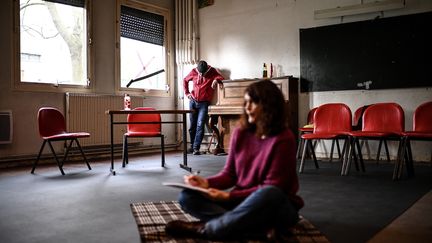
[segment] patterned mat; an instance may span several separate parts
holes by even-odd
[[[135,203],[131,204],[132,213],[136,220],[140,236],[142,242],[170,242],[175,243],[198,242],[216,242],[214,241],[210,241],[195,239],[175,239],[166,235],[165,232],[165,224],[173,220],[196,221],[197,219],[188,214],[184,213],[180,208],[179,204],[175,201],[162,201],[160,202],[151,202]],[[307,220],[303,218],[292,230],[293,236],[286,242],[308,242],[327,243],[329,242],[325,236],[319,231]],[[242,242],[257,243],[260,241],[248,241],[246,240]]]

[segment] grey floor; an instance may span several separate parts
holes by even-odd
[[[116,176],[109,174],[109,161],[91,162],[93,170],[89,171],[84,164],[65,164],[66,175],[62,176],[56,166],[42,166],[37,168],[35,175],[29,174],[30,168],[26,168],[0,171],[0,242],[140,242],[139,236],[135,222],[130,210],[130,203],[145,201],[176,200],[178,190],[160,185],[164,181],[180,181],[187,172],[179,168],[182,157],[181,153],[172,152],[167,155],[166,168],[160,168],[160,156],[156,154],[130,158],[130,164],[125,168],[121,168],[120,161],[116,160]],[[428,166],[416,166],[416,177],[398,182],[391,181],[391,164],[367,165],[367,173],[352,172],[347,178],[339,176],[339,163],[320,163],[321,167],[318,171],[309,163],[300,178],[300,195],[306,200],[306,207],[300,212],[322,231],[333,242],[364,242],[369,239],[407,209],[432,188],[432,168]],[[224,166],[225,156],[201,155],[203,156],[189,156],[189,165],[195,170],[200,170],[203,176],[214,174]]]

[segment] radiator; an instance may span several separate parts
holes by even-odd
[[[108,110],[119,110],[123,109],[123,96],[109,95],[86,94],[66,93],[66,116],[67,130],[71,132],[78,132],[82,131],[90,133],[90,137],[80,139],[80,144],[83,146],[95,146],[110,145],[110,118],[105,112]],[[114,144],[121,144],[123,135],[126,130],[126,125],[114,125]],[[142,106],[144,97],[132,96],[132,108],[139,106]],[[126,116],[116,116],[116,121],[126,121]]]
[[[4,111],[0,111],[0,144],[11,144],[12,142],[12,138],[13,130],[12,125],[13,127],[12,115],[12,111],[10,110],[2,110]]]

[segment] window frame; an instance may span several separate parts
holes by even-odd
[[[171,23],[170,11],[168,9],[153,5],[132,0],[116,0],[116,33],[115,48],[116,46],[115,55],[115,85],[116,93],[123,95],[123,94],[151,96],[162,97],[171,97],[173,93],[173,82],[174,78],[173,73],[174,68],[171,52],[172,48],[171,33],[172,28]],[[166,85],[168,85],[168,90],[159,90],[153,89],[145,90],[141,88],[125,87],[121,87],[121,55],[120,40],[121,36],[120,31],[120,24],[121,6],[124,6],[160,15],[164,16],[164,36],[165,58],[165,63]]]
[[[91,23],[92,19],[91,0],[85,0],[85,4],[84,9],[85,13],[86,37],[86,48],[87,46],[86,61],[87,85],[58,84],[48,83],[24,82],[21,81],[21,48],[20,44],[21,40],[20,25],[20,0],[14,0],[13,11],[14,15],[13,28],[14,28],[13,39],[13,44],[12,79],[12,89],[16,91],[28,91],[51,92],[59,93],[74,92],[89,93],[95,88],[94,80],[92,56],[93,58],[92,43],[92,32]]]

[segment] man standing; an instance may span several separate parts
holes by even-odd
[[[223,87],[222,81],[224,78],[219,72],[219,71],[207,64],[206,61],[201,60],[198,63],[196,68],[192,69],[190,73],[184,78],[183,83],[185,95],[189,100],[189,109],[196,111],[190,114],[190,128],[189,130],[191,142],[191,149],[187,152],[191,152],[195,155],[200,155],[200,148],[204,133],[204,129],[208,113],[208,107],[213,96],[214,91],[218,83]],[[193,81],[193,90],[189,92],[189,81]]]

